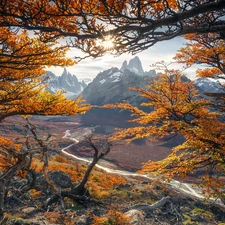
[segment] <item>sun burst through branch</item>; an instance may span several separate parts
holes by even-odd
[[[114,39],[113,37],[109,35],[110,36],[107,36],[102,39],[98,41],[98,45],[102,46],[105,50],[110,50],[114,48]]]

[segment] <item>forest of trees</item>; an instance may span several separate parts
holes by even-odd
[[[48,181],[47,158],[46,154],[48,137],[44,141],[35,133],[35,128],[29,121],[29,116],[34,115],[46,116],[51,115],[74,115],[92,109],[80,97],[74,101],[65,98],[62,91],[52,94],[44,90],[45,85],[41,77],[49,66],[73,66],[77,61],[65,57],[67,51],[71,48],[78,48],[86,54],[84,58],[89,57],[101,57],[108,51],[116,55],[128,52],[134,54],[149,48],[159,41],[163,43],[178,36],[183,36],[186,40],[186,45],[176,53],[175,59],[178,63],[182,63],[188,67],[195,64],[204,65],[204,69],[198,69],[196,73],[199,77],[219,79],[224,79],[225,65],[225,0],[152,0],[148,1],[112,0],[107,1],[95,0],[86,1],[77,0],[0,0],[0,45],[1,49],[0,60],[0,122],[3,123],[5,119],[14,116],[23,116],[29,133],[33,138],[31,144],[29,136],[24,136],[23,142],[0,136],[0,168],[2,172],[0,176],[0,216],[4,215],[4,200],[8,192],[7,187],[8,181],[23,171],[29,171],[33,156],[38,155],[46,162],[44,171]],[[131,111],[135,117],[133,121],[141,125],[115,132],[110,140],[126,139],[130,140],[147,137],[151,141],[171,135],[182,135],[186,138],[184,143],[174,148],[171,154],[164,160],[157,162],[150,161],[143,166],[143,172],[148,173],[164,174],[168,179],[177,176],[184,176],[197,170],[203,168],[208,172],[202,179],[201,186],[206,195],[223,198],[225,185],[223,178],[225,170],[225,147],[224,94],[210,94],[210,98],[204,99],[200,97],[192,82],[182,82],[182,71],[168,69],[164,64],[165,72],[147,84],[146,89],[131,88],[147,100],[142,106],[155,108],[152,112],[148,113],[126,102],[105,106],[112,108],[119,108]],[[107,49],[99,44],[99,39],[103,41],[110,36],[113,42],[113,48]],[[53,185],[48,180],[53,192],[57,192]]]

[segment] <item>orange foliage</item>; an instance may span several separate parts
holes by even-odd
[[[64,163],[55,164],[54,162],[52,163],[50,162],[49,168],[50,172],[52,170],[59,170],[68,174],[69,175],[70,175],[72,181],[75,182],[79,181],[81,179],[84,172],[85,171],[79,171],[79,166],[76,166],[65,163],[67,164],[62,164]]]
[[[131,111],[134,118],[129,122],[135,122],[143,125],[126,129],[121,129],[112,136],[112,140],[119,140],[125,138],[129,141],[140,138],[148,137],[151,141],[169,134],[173,134],[177,131],[182,132],[190,127],[190,123],[185,123],[185,119],[190,115],[197,117],[201,116],[202,118],[206,113],[209,118],[214,118],[216,115],[208,111],[204,106],[210,103],[209,101],[197,98],[198,96],[197,90],[194,87],[192,82],[183,82],[180,73],[173,76],[167,74],[162,74],[156,79],[150,80],[146,88],[147,89],[133,87],[132,90],[139,92],[140,96],[146,98],[147,102],[142,103],[141,106],[148,107],[154,107],[154,110],[149,113],[142,110],[128,103],[121,103],[105,105],[104,107],[111,108],[119,108]]]
[[[45,74],[46,67],[53,66],[67,66],[74,65],[74,61],[65,57],[68,48],[60,45],[55,39],[51,39],[46,43],[38,37],[33,37],[25,30],[19,30],[0,26],[0,40],[1,44],[0,65],[1,70],[0,75],[0,123],[6,118],[16,115],[28,116],[31,115],[74,115],[78,113],[84,113],[91,107],[79,97],[75,100],[70,100],[65,97],[63,92],[58,91],[54,95],[44,89],[46,86],[41,76]],[[9,167],[14,165],[20,161],[21,157],[26,157],[18,153],[21,147],[23,147],[23,153],[28,147],[25,140],[22,144],[16,144],[19,142],[10,141],[3,137],[0,137],[1,142],[0,161],[0,169],[5,172]],[[38,150],[32,153],[33,154],[38,153]]]
[[[69,160],[68,160],[64,157],[60,155],[55,155],[52,160],[56,162],[65,163],[69,163]]]
[[[192,65],[197,64],[203,65],[210,68],[198,69],[196,73],[197,76],[205,78],[205,77],[216,78],[223,78],[225,71],[225,56],[224,58],[225,52],[225,40],[221,38],[219,33],[214,33],[202,34],[204,35],[196,34],[189,34],[184,37],[189,41],[186,43],[186,47],[180,49],[174,58],[180,63],[184,63],[188,66]]]
[[[185,139],[184,143],[174,148],[169,156],[163,160],[156,162],[150,161],[143,165],[142,172],[147,173],[162,174],[171,179],[176,176],[183,177],[189,173],[192,173],[199,169],[204,168],[205,173],[218,175],[219,174],[224,174],[225,170],[225,123],[220,119],[221,115],[215,111],[211,111],[209,107],[215,104],[208,100],[200,98],[192,82],[186,81],[182,81],[182,76],[172,70],[172,76],[168,70],[166,74],[162,74],[150,81],[146,89],[140,88],[131,88],[147,100],[140,106],[152,107],[154,111],[146,112],[126,102],[113,105],[106,105],[105,107],[125,109],[131,111],[134,117],[131,121],[141,125],[130,128],[121,129],[115,132],[111,138],[114,140],[127,139],[128,141],[146,137],[151,141],[172,135],[183,135]],[[217,177],[217,182],[202,182],[200,187],[213,190],[213,195],[221,195],[221,191],[225,186],[221,177]]]
[[[115,186],[121,184],[123,184],[127,182],[125,178],[121,176],[115,174],[101,173],[93,173],[93,175],[92,173],[88,182],[87,181],[88,188],[92,196],[94,196],[97,198],[104,198],[110,195],[109,190]]]
[[[11,141],[11,140],[6,138],[0,137],[0,170],[4,172],[17,161],[17,154],[20,150],[21,146],[21,144],[16,144]]]
[[[92,215],[93,219],[92,225],[131,225],[130,219],[128,218],[122,213],[114,209],[112,209],[108,211],[107,216],[103,217],[93,216]]]
[[[42,193],[41,191],[38,191],[34,189],[31,189],[29,192],[32,198],[34,198],[34,199],[39,197]]]
[[[0,64],[0,123],[6,118],[15,115],[27,116],[32,115],[74,115],[78,113],[84,113],[91,108],[80,97],[75,100],[66,99],[62,92],[58,91],[54,95],[44,90],[45,86],[41,77],[45,72],[46,67],[55,66],[67,66],[74,65],[74,61],[65,57],[68,45],[59,44],[58,40],[67,36],[76,38],[71,40],[70,45],[77,47],[92,56],[97,57],[105,53],[104,47],[98,45],[99,38],[103,39],[109,34],[114,33],[115,50],[119,53],[128,51],[135,52],[148,48],[160,40],[168,40],[180,34],[193,33],[193,29],[207,34],[202,35],[190,34],[185,37],[191,42],[180,50],[176,57],[179,62],[184,62],[188,67],[194,63],[210,65],[211,68],[196,71],[200,77],[221,77],[224,73],[224,58],[225,48],[223,35],[224,25],[218,26],[223,15],[224,6],[223,1],[205,3],[204,1],[186,1],[184,5],[181,1],[174,0],[164,1],[134,1],[96,1],[83,1],[9,0],[0,5],[0,41],[1,45]],[[130,110],[136,118],[131,121],[140,124],[140,126],[117,131],[111,140],[127,138],[130,140],[147,137],[153,140],[173,134],[179,134],[185,136],[186,140],[183,144],[173,149],[173,153],[166,159],[158,163],[149,162],[144,167],[144,171],[156,171],[167,174],[170,178],[176,175],[183,175],[203,166],[218,173],[224,173],[225,144],[224,131],[225,127],[223,122],[217,118],[222,115],[210,111],[209,105],[214,103],[199,98],[198,94],[191,83],[182,81],[182,76],[175,70],[162,75],[157,79],[150,82],[146,89],[131,88],[142,96],[149,101],[140,106],[153,107],[154,111],[148,113],[127,103],[121,103],[105,106]],[[0,136],[0,169],[4,171],[18,163],[22,157],[29,156],[38,153],[26,143],[22,145]],[[50,169],[59,169],[70,174],[73,181],[80,179],[80,174],[74,166],[68,166],[67,160],[57,157],[58,163],[50,163]],[[94,178],[101,181],[102,187],[107,188],[123,181],[118,178]],[[27,155],[18,154],[22,146]],[[208,33],[211,29],[219,32],[216,34]],[[36,165],[36,171],[41,171],[41,165]],[[209,186],[215,183],[210,181],[204,183]],[[211,5],[215,11],[209,11]],[[99,19],[104,22],[99,24]],[[107,25],[113,23],[113,27]],[[9,174],[9,179],[13,176]],[[27,30],[31,31],[30,35]]]
[[[50,224],[56,224],[71,225],[75,224],[76,220],[77,219],[72,217],[74,217],[74,213],[70,213],[64,214],[66,213],[52,212],[45,212],[44,215],[47,220]]]
[[[104,198],[110,195],[110,189],[117,185],[126,183],[127,181],[124,177],[114,174],[110,174],[102,172],[96,171],[94,170],[89,178],[88,182],[87,183],[88,190],[89,190],[92,196],[100,199]],[[64,172],[69,175],[72,181],[73,182],[77,182],[81,181],[87,168],[86,166],[80,165],[76,165],[63,157],[64,156],[62,156],[57,155],[52,158],[50,158],[49,165],[49,171],[53,171],[58,170]],[[31,168],[35,169],[36,172],[40,172],[43,171],[43,162],[41,162],[37,159],[33,159],[32,163]]]

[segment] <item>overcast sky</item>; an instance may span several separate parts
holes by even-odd
[[[67,67],[67,70],[72,74],[76,75],[78,79],[91,78],[93,79],[99,72],[109,69],[112,67],[116,67],[121,68],[122,64],[125,60],[129,61],[131,59],[136,56],[129,54],[124,54],[118,57],[116,57],[110,54],[106,54],[106,55],[100,58],[92,59],[94,58],[88,58],[71,67]],[[178,49],[184,46],[184,39],[180,37],[171,40],[158,43],[150,48],[138,54],[137,55],[141,60],[144,71],[148,71],[154,69],[151,65],[162,60],[168,63],[173,62],[173,57]],[[61,75],[64,69],[60,67],[51,67],[49,70],[53,72],[53,73],[57,75]],[[68,52],[67,56],[72,58],[80,53],[77,49],[73,49]],[[193,69],[188,69],[190,70],[185,71],[191,79],[194,77]],[[173,68],[182,67],[179,65],[173,64]]]

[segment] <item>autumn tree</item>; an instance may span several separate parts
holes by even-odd
[[[133,87],[131,89],[139,93],[140,96],[147,100],[140,105],[143,107],[151,107],[152,111],[148,112],[126,102],[113,105],[108,105],[104,107],[125,109],[130,111],[134,117],[130,122],[134,122],[140,125],[119,130],[114,133],[112,137],[113,140],[126,139],[129,141],[141,138],[146,138],[150,141],[160,140],[166,137],[171,137],[175,135],[181,135],[185,137],[185,141],[181,144],[173,148],[172,153],[166,158],[157,162],[150,161],[144,164],[142,171],[145,173],[161,174],[170,179],[179,176],[183,177],[194,172],[204,168],[206,175],[202,176],[201,186],[206,194],[213,196],[222,196],[224,185],[222,175],[224,175],[225,163],[224,159],[225,153],[224,131],[225,127],[222,117],[218,112],[212,111],[213,102],[200,97],[192,82],[188,81],[181,75],[179,71],[166,69],[166,72],[160,75],[154,79],[149,81],[146,89]]]
[[[89,149],[89,150],[94,152],[93,155],[92,159],[89,164],[80,182],[75,186],[70,189],[72,190],[66,190],[56,191],[45,203],[43,207],[47,209],[50,205],[56,202],[61,198],[66,198],[64,197],[70,198],[77,201],[81,203],[91,199],[91,197],[89,192],[86,188],[85,186],[93,170],[93,169],[99,161],[100,160],[110,152],[112,144],[109,142],[107,138],[103,139],[104,138],[96,138],[91,135],[92,136],[88,136],[84,137],[80,144],[81,145],[80,147],[84,145],[85,149]],[[79,147],[75,146],[76,147],[79,149]]]
[[[225,75],[225,49],[224,47],[225,43],[224,39],[220,38],[223,32],[219,33],[195,34],[184,35],[187,42],[184,47],[179,50],[174,58],[178,63],[184,64],[188,67],[191,67],[193,65],[199,65],[202,67],[197,69],[196,76],[202,78],[211,78],[217,80],[217,83],[220,83],[220,91],[216,93],[215,92],[205,93],[207,95],[214,99],[214,101],[218,103],[214,105],[216,110],[225,111],[225,99],[224,86],[223,82],[225,78],[224,73]]]
[[[225,27],[224,15],[225,3],[223,0],[187,0],[183,1],[177,0],[156,0],[145,1],[137,0],[133,1],[129,0],[122,0],[107,1],[101,0],[81,1],[67,0],[63,1],[53,0],[54,1],[42,0],[29,1],[21,0],[2,0],[0,8],[0,27],[12,27],[30,30],[35,32],[40,38],[44,42],[62,37],[66,37],[70,38],[67,44],[71,46],[79,48],[86,53],[94,57],[103,55],[107,50],[99,44],[99,40],[103,41],[110,36],[113,41],[114,45],[112,52],[119,53],[127,52],[136,53],[150,47],[158,42],[168,40],[181,35],[196,33],[216,33],[220,34],[220,38],[224,38],[223,32]]]
[[[184,47],[179,50],[174,58],[176,60],[180,63],[184,63],[188,67],[195,65],[202,65],[202,69],[198,69],[195,74],[199,77],[206,78],[225,79],[224,75],[225,73],[225,47],[224,49],[225,42],[225,38],[221,39],[222,32],[220,33],[194,34],[184,35],[187,42]]]
[[[56,94],[51,94],[43,88],[47,85],[44,85],[42,75],[45,74],[45,70],[47,67],[52,65],[65,66],[74,64],[73,60],[65,58],[66,49],[64,46],[60,46],[55,40],[50,40],[47,44],[42,42],[39,38],[31,38],[26,30],[20,31],[4,27],[0,27],[0,41],[1,45],[0,64],[1,71],[0,74],[0,121],[3,125],[5,119],[12,116],[19,115],[27,116],[30,115],[73,115],[78,113],[82,113],[88,110],[89,106],[82,101],[81,98],[74,100],[65,99],[63,92],[56,92]],[[14,176],[21,170],[28,169],[30,165],[30,157],[33,153],[33,149],[29,149],[28,144],[25,152],[21,150],[22,145],[4,136],[0,136],[0,153],[1,169],[3,172],[0,177],[0,214],[3,215],[3,210],[4,200],[8,182]]]

